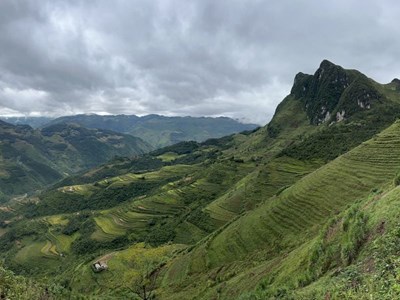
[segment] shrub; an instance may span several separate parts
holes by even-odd
[[[395,186],[396,186],[400,185],[400,170],[395,176],[393,182]]]

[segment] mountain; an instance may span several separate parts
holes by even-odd
[[[90,114],[92,115],[81,115],[61,117],[50,122],[49,124],[68,123],[74,123],[89,128],[106,129],[139,137],[156,148],[171,145],[183,141],[193,140],[199,142],[205,141],[210,138],[216,138],[235,133],[248,130],[252,130],[258,127],[256,124],[244,124],[232,119],[225,117],[212,118],[210,117],[169,117],[157,115],[148,115],[141,117],[133,115],[117,115],[103,116]]]
[[[66,116],[57,118],[41,117],[1,117],[0,119],[8,123],[15,125],[28,125],[34,128],[43,128],[57,124],[77,124],[83,127],[94,129],[108,130],[131,135],[141,138],[155,148],[159,148],[180,142],[193,140],[199,142],[205,141],[210,138],[217,138],[243,131],[252,130],[258,127],[258,125],[252,124],[245,124],[230,118],[224,117],[213,118],[211,117],[168,117],[154,114],[141,117],[134,115],[111,115],[81,114],[82,115]]]
[[[53,125],[40,130],[36,130],[27,125],[13,125],[0,121],[0,189],[2,197],[30,192],[56,181],[68,175],[103,163],[115,156],[129,156],[141,154],[150,150],[150,146],[138,138],[109,131],[88,129],[75,125]]]
[[[324,60],[313,75],[298,73],[291,92],[278,106],[271,122],[262,128],[202,142],[182,142],[133,158],[116,158],[100,166],[65,179],[36,195],[4,205],[0,211],[0,251],[5,266],[15,272],[59,288],[52,290],[56,298],[93,296],[114,299],[134,298],[179,299],[396,299],[400,297],[398,286],[400,239],[398,223],[399,206],[400,134],[400,91],[397,79],[387,84],[380,84],[355,70],[348,70]],[[96,274],[91,267],[99,261],[109,268]]]
[[[117,132],[125,133],[129,133],[132,128],[140,119],[140,117],[133,115],[107,115],[85,114],[78,114],[80,115],[67,116],[63,116],[55,119],[51,121],[48,125],[63,123],[72,123],[79,124],[84,127],[89,128],[94,128],[110,130]]]
[[[32,127],[33,128],[38,128],[43,126],[47,124],[52,120],[55,118],[45,117],[0,117],[0,120],[2,120],[10,124],[17,125],[28,125]]]

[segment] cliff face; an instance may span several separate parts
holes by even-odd
[[[311,124],[317,125],[327,122],[339,122],[349,117],[360,110],[370,109],[372,105],[382,97],[373,85],[372,81],[358,71],[352,70],[347,70],[326,60],[324,60],[314,75],[309,75],[301,73],[296,75],[291,93],[293,96],[301,101],[309,119]]]

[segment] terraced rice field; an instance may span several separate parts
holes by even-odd
[[[20,248],[13,259],[16,264],[25,269],[29,271],[33,269],[38,270],[38,269],[45,270],[48,272],[52,272],[56,270],[59,266],[60,262],[59,257],[55,252],[55,246],[49,241],[34,241],[28,238],[29,239],[22,240]]]
[[[197,176],[196,172],[200,169],[195,166],[178,166],[178,170],[173,166],[164,168],[160,171],[143,174],[146,178],[160,178],[156,176],[167,176],[164,178],[171,178],[173,174],[179,175],[175,181],[172,181],[159,188],[157,193],[152,195],[138,197],[115,208],[101,212],[101,216],[95,218],[97,229],[91,238],[101,241],[108,241],[116,237],[124,235],[128,230],[134,232],[144,230],[148,227],[148,223],[163,217],[174,217],[190,211],[188,206],[191,201],[198,201],[201,196],[215,195],[225,190],[228,184],[222,183],[214,183],[206,178],[209,174],[204,174]],[[186,221],[181,224],[177,229],[177,241],[182,242],[191,243],[204,237],[205,232],[194,225]],[[236,173],[247,172],[245,167],[242,171]],[[184,230],[189,230],[189,234],[185,233]],[[184,238],[188,238],[185,242]]]
[[[156,157],[160,159],[164,162],[171,162],[177,159],[185,156],[185,154],[181,155],[176,154],[178,153],[172,152],[168,152],[158,156]]]
[[[56,249],[56,245],[51,242],[48,240],[47,239],[45,246],[42,247],[41,252],[43,254],[46,256],[50,257],[53,256],[58,256],[59,254]]]
[[[53,226],[60,225],[66,225],[68,223],[68,219],[61,215],[54,215],[46,218],[46,220],[49,224]]]
[[[400,121],[396,123],[372,139],[301,179],[291,187],[285,190],[277,196],[271,198],[258,208],[232,223],[223,231],[199,246],[195,250],[183,257],[176,260],[169,272],[176,272],[175,267],[184,273],[191,272],[202,272],[229,262],[243,260],[247,257],[256,253],[265,260],[270,260],[282,254],[280,249],[294,249],[317,234],[318,228],[331,216],[336,214],[348,205],[369,194],[372,189],[378,188],[392,180],[394,176],[400,169]],[[173,282],[174,278],[166,275]]]
[[[123,226],[118,226],[118,224],[122,224],[118,221],[114,220],[114,218],[119,218],[112,215],[111,215],[107,217],[99,216],[101,217],[95,217],[94,219],[96,223],[97,227],[97,230],[92,234],[92,238],[99,241],[109,241],[115,238],[115,237],[122,236],[126,233],[126,231]]]
[[[264,167],[257,170],[245,177],[219,198],[208,205],[205,209],[216,222],[218,224],[223,224],[231,220],[242,212],[253,209],[255,205],[262,201],[271,197],[278,192],[289,186],[302,177],[318,168],[321,162],[303,162],[290,158],[284,157],[275,159],[270,162]]]
[[[104,241],[111,240],[116,237],[123,235],[129,230],[144,230],[146,227],[149,221],[167,216],[173,216],[178,214],[187,209],[182,201],[182,197],[185,192],[184,188],[172,188],[169,183],[165,188],[162,188],[163,192],[149,197],[143,197],[132,202],[110,210],[102,212],[101,216],[95,218],[96,224],[98,228],[92,237],[97,240]],[[187,189],[193,189],[195,186],[191,186],[185,188]]]
[[[60,191],[64,193],[71,193],[78,194],[82,196],[87,196],[93,193],[93,189],[88,185],[75,185],[73,186],[68,186],[59,188],[59,192]]]
[[[100,260],[108,262],[108,271],[94,274],[88,264],[82,264],[75,269],[71,284],[74,290],[79,291],[86,291],[90,290],[92,294],[100,294],[99,298],[104,299],[108,293],[112,292],[124,291],[132,287],[132,283],[137,276],[145,269],[148,264],[157,265],[161,262],[172,256],[175,251],[182,249],[183,246],[175,244],[162,246],[155,248],[147,248],[143,243],[139,243],[121,251],[115,251],[97,258],[89,263]],[[129,297],[121,295],[118,299],[124,299]],[[116,299],[115,294],[109,299]]]
[[[125,234],[129,230],[141,230],[145,229],[149,221],[155,219],[170,215],[176,215],[184,209],[181,199],[181,190],[175,186],[176,182],[172,182],[165,185],[164,187],[160,188],[160,192],[154,195],[138,197],[128,202],[109,210],[102,211],[100,216],[95,217],[97,230],[93,233],[92,238],[99,241],[109,241],[117,237]],[[100,185],[114,186],[128,184],[133,181],[146,179],[146,181],[153,180],[162,180],[170,178],[178,178],[186,176],[197,169],[196,167],[179,165],[178,166],[166,167],[158,171],[141,174],[129,174],[108,179],[99,182]],[[177,182],[183,181],[180,178]]]

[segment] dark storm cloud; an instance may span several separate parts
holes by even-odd
[[[138,114],[155,113],[174,115],[224,115],[262,123],[270,118],[277,104],[289,91],[295,74],[300,71],[313,73],[324,57],[349,68],[356,68],[384,83],[400,75],[400,63],[398,59],[400,26],[398,19],[400,4],[396,1],[349,0],[335,1],[256,1],[217,1],[213,0],[177,1],[122,1],[0,0],[0,114],[59,115],[85,112]]]

